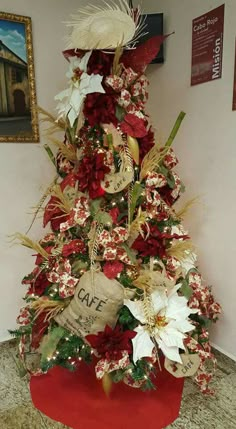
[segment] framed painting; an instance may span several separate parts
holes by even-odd
[[[0,142],[39,142],[39,133],[34,69],[33,54],[31,18],[23,16],[8,13],[0,12]]]

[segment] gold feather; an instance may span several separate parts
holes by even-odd
[[[42,256],[47,259],[49,255],[43,247],[37,242],[32,240],[28,237],[20,233],[16,233],[11,236],[13,241],[19,240],[21,245],[22,245],[33,250]]]
[[[69,143],[66,143],[66,144],[57,139],[51,137],[49,140],[50,140],[50,142],[58,148],[62,154],[64,156],[70,161],[74,163],[77,161],[76,148],[76,147]]]
[[[59,176],[57,175],[49,186],[44,193],[36,207],[33,207],[31,208],[35,211],[31,214],[33,214],[33,218],[31,223],[28,229],[25,234],[26,235],[28,234],[34,223],[40,211],[41,209],[42,211],[42,207],[47,197],[51,194],[52,190],[56,183]]]
[[[40,298],[35,301],[31,302],[30,305],[31,309],[35,311],[35,318],[37,318],[41,313],[46,312],[47,314],[45,317],[45,321],[48,320],[48,321],[55,317],[58,314],[69,304],[70,300],[57,301],[48,299],[45,299],[45,297],[41,298]]]
[[[163,157],[162,151],[161,153],[160,150],[160,146],[156,144],[145,156],[142,162],[141,166],[140,177],[140,181],[142,181],[146,176],[149,172],[152,172],[156,170],[159,164]]]
[[[67,213],[69,213],[73,207],[72,203],[68,197],[64,194],[59,185],[55,185],[52,190],[52,195],[56,197],[59,201],[55,203],[55,205],[54,206],[59,208],[62,212]]]
[[[44,123],[48,123],[50,125],[48,129],[47,130],[48,133],[51,134],[58,131],[64,131],[66,127],[66,123],[61,119],[60,120],[56,120],[56,117],[55,117],[50,113],[44,109],[39,106],[37,106],[37,110],[40,115],[41,115],[40,120],[40,122]]]
[[[131,224],[130,229],[130,235],[131,237],[138,233],[139,234],[143,235],[142,226],[146,223],[147,217],[147,213],[142,211],[141,207],[139,207],[137,216],[136,217]]]
[[[176,217],[180,219],[181,220],[185,217],[190,208],[198,201],[199,201],[199,197],[196,197],[186,202],[184,206],[178,211],[176,213]]]
[[[195,248],[195,247],[191,241],[189,240],[186,240],[182,241],[178,241],[174,243],[171,247],[167,249],[167,255],[175,258],[181,262],[185,260],[187,258],[188,254],[194,252]]]

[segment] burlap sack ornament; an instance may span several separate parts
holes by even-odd
[[[103,272],[97,272],[87,271],[81,278],[77,287],[76,288],[74,297],[66,309],[55,318],[56,322],[74,334],[83,337],[89,334],[95,334],[100,331],[103,331],[106,325],[108,325],[113,328],[117,321],[118,313],[124,302],[124,287],[115,279],[111,280],[106,277]]]

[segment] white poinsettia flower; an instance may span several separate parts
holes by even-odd
[[[188,319],[188,315],[197,311],[190,309],[187,305],[187,298],[178,295],[177,291],[181,285],[178,285],[171,289],[157,289],[146,298],[138,301],[125,300],[125,304],[136,319],[140,321],[140,325],[135,330],[138,334],[132,339],[133,347],[133,360],[135,362],[143,357],[151,357],[154,348],[157,344],[166,357],[173,361],[183,363],[179,353],[179,349],[185,349],[183,341],[185,337],[185,333],[193,330],[195,328]]]
[[[87,67],[89,59],[91,55],[92,51],[85,54],[82,58],[72,57],[69,58],[69,69],[66,75],[69,79],[69,88],[61,92],[55,96],[55,100],[58,100],[59,102],[57,106],[58,114],[58,119],[68,117],[71,127],[73,126],[75,121],[78,116],[83,102],[87,94],[94,93],[94,92],[105,93],[104,89],[101,84],[103,76],[97,74],[93,74],[89,75],[87,72]]]

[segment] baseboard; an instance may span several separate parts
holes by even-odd
[[[232,355],[232,354],[227,352],[217,345],[213,343],[211,343],[212,347],[213,347],[220,352],[236,362],[236,356]]]
[[[5,333],[7,334],[0,335],[0,343],[3,342],[5,342],[11,340],[13,337],[9,334]]]

